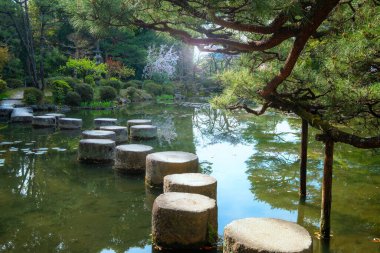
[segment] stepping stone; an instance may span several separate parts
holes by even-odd
[[[153,139],[157,137],[157,128],[156,126],[148,125],[135,125],[130,127],[130,138],[133,139]]]
[[[12,106],[0,105],[0,119],[4,119],[9,120],[10,117],[12,113],[14,108]]]
[[[83,131],[82,134],[83,139],[110,139],[114,141],[116,140],[116,136],[115,132],[111,131],[97,130],[85,130],[87,131]]]
[[[204,195],[212,199],[216,199],[217,191],[217,182],[215,178],[208,175],[203,174],[199,173],[184,173],[180,174],[176,174],[168,175],[164,177],[164,192],[182,192],[199,194]]]
[[[78,160],[82,162],[93,163],[110,163],[114,161],[115,155],[115,141],[108,139],[83,139],[85,140],[80,140],[79,144],[78,153]]]
[[[146,156],[152,152],[153,148],[149,146],[145,145],[133,144],[127,145],[121,145],[116,147],[116,156],[114,168],[120,172],[132,174],[138,174],[145,173],[146,161]]]
[[[82,119],[74,118],[59,118],[58,121],[58,125],[60,129],[81,129],[82,127]]]
[[[191,153],[179,151],[167,151],[165,152],[158,152],[150,154],[146,157],[146,173],[145,180],[148,185],[153,186],[159,186],[163,184],[163,178],[167,175],[185,173],[194,173],[198,172],[198,159],[197,155]]]
[[[272,252],[281,253],[312,253],[312,238],[306,229],[295,223],[278,219],[268,218],[247,218],[233,221],[224,228],[224,245],[223,252],[246,253]]]
[[[23,123],[32,122],[33,116],[33,114],[31,113],[29,108],[14,108],[11,115],[11,122],[19,122]]]
[[[66,117],[65,116],[65,114],[55,113],[47,113],[49,114],[45,114],[45,116],[54,116],[56,119],[58,123],[58,119]]]
[[[138,125],[150,125],[152,124],[151,120],[145,119],[131,119],[133,120],[128,120],[127,123],[128,130],[129,130],[131,126]]]
[[[198,249],[205,246],[209,246],[215,244],[218,238],[217,229],[217,206],[215,200],[202,195],[197,194],[170,192],[162,194],[155,199],[152,211],[152,236],[154,244],[165,249]]]
[[[128,138],[127,127],[119,126],[103,126],[99,128],[101,129],[100,130],[112,131],[115,132],[116,136],[116,142],[118,143],[127,142],[128,140]]]
[[[55,127],[56,123],[56,117],[54,116],[34,116],[32,120],[32,126],[37,127]]]
[[[94,118],[95,129],[100,129],[101,126],[107,126],[116,125],[117,121],[117,119],[115,118],[96,118],[95,120]]]

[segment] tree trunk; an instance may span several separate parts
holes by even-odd
[[[304,119],[302,119],[302,124],[301,145],[301,151],[300,172],[300,183],[299,194],[301,198],[305,198],[306,196],[306,191],[307,171],[307,158],[308,138],[308,122]]]
[[[300,226],[304,226],[305,212],[305,203],[304,199],[300,198],[298,205],[297,214],[297,224],[302,225]]]
[[[328,239],[330,238],[330,216],[331,212],[332,192],[332,180],[333,160],[334,142],[330,139],[325,140],[325,150],[324,169],[323,173],[322,192],[321,214],[320,227],[320,232],[321,238]]]
[[[45,21],[45,14],[43,13],[41,13],[41,18],[40,37],[40,73],[41,87],[39,87],[43,90],[45,87],[45,83],[44,74],[45,76],[44,69],[45,51],[45,39],[44,35],[46,22]]]
[[[41,86],[38,81],[37,69],[35,57],[34,46],[32,34],[32,30],[29,17],[29,12],[28,1],[25,1],[22,6],[24,11],[23,16],[23,21],[25,37],[25,40],[27,48],[28,56],[30,60],[33,84],[35,86],[41,89]]]

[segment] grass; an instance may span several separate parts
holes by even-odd
[[[107,108],[115,106],[113,101],[92,101],[90,102],[81,102],[81,107],[100,108]]]
[[[164,95],[157,96],[156,99],[157,102],[173,102],[174,98],[174,96],[173,95],[163,94]]]
[[[0,100],[5,99],[7,99],[9,96],[5,93],[7,92],[2,92],[4,93],[0,93]]]
[[[23,88],[17,88],[15,89],[8,89],[5,91],[1,93],[0,94],[0,99],[4,99],[11,98],[17,93],[20,91],[22,91],[25,89]]]

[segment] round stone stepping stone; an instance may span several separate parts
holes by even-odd
[[[113,131],[116,135],[116,142],[119,143],[125,142],[129,140],[128,139],[127,127],[119,126],[104,126],[100,127],[100,130],[111,131]]]
[[[191,153],[179,151],[167,151],[165,152],[158,152],[150,154],[146,157],[146,173],[145,180],[148,185],[154,186],[158,186],[163,184],[163,178],[167,175],[185,173],[194,173],[198,172],[198,159],[197,155]]]
[[[58,123],[58,121],[59,118],[64,118],[65,116],[65,114],[55,113],[47,113],[49,114],[45,114],[45,116],[54,116],[56,119]]]
[[[117,121],[117,119],[115,118],[95,118],[94,120],[95,128],[98,129],[102,126],[107,126],[116,125]]]
[[[127,121],[127,126],[129,130],[131,126],[138,125],[150,125],[152,124],[151,120],[145,119],[132,119]]]
[[[135,125],[130,127],[130,138],[133,139],[152,139],[157,137],[157,128],[156,126],[148,125]]]
[[[80,140],[79,144],[78,153],[78,160],[83,162],[94,163],[109,163],[113,162],[115,155],[115,141],[108,139],[83,139],[85,140]]]
[[[138,174],[145,173],[146,161],[146,156],[154,150],[151,146],[135,144],[129,144],[127,145],[121,145],[116,147],[116,155],[114,168],[121,172],[133,174]]]
[[[56,123],[56,117],[52,116],[34,116],[32,120],[32,126],[37,127],[55,127]]]
[[[162,194],[155,199],[152,211],[152,236],[154,244],[163,248],[178,249],[199,249],[200,247],[212,245],[217,242],[217,206],[215,200],[202,195],[197,194],[170,192]]]
[[[216,199],[217,191],[217,182],[215,178],[208,175],[203,174],[199,173],[184,173],[180,174],[176,174],[168,175],[164,177],[164,192],[182,192],[199,194],[204,195],[213,199]]]
[[[223,252],[246,253],[270,252],[283,253],[312,253],[312,238],[306,229],[295,223],[278,219],[268,218],[247,218],[233,221],[224,228],[224,247]]]
[[[97,130],[85,130],[87,131],[83,131],[82,134],[83,139],[110,139],[114,141],[116,140],[116,136],[115,132],[111,131]]]
[[[59,118],[58,121],[58,125],[60,129],[80,129],[82,126],[82,119],[74,118]]]
[[[31,113],[29,108],[14,108],[11,114],[11,122],[22,122],[20,123],[28,122],[32,122],[33,118],[33,114]]]

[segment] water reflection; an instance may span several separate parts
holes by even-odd
[[[0,146],[0,252],[154,252],[150,244],[151,208],[154,200],[159,193],[145,189],[143,177],[131,177],[115,173],[110,166],[81,164],[76,161],[77,147],[82,131],[63,131],[51,129],[33,129],[28,125],[11,124],[0,127],[0,141],[13,143]],[[242,113],[232,114],[206,107],[193,109],[173,106],[133,105],[120,110],[71,112],[67,116],[83,118],[84,129],[93,129],[93,119],[97,117],[114,117],[119,119],[119,124],[125,125],[128,119],[149,117],[158,128],[160,138],[143,143],[154,147],[155,151],[180,150],[198,154],[202,171],[216,177],[218,181],[219,234],[222,235],[224,226],[233,220],[248,217],[273,217],[297,222],[306,227],[311,234],[318,231],[320,210],[320,189],[323,146],[310,138],[308,169],[308,195],[305,202],[300,202],[298,195],[298,162],[300,122],[297,118],[279,116],[273,113],[260,117],[255,117]],[[380,235],[379,205],[380,201],[380,158],[378,153],[371,151],[361,151],[341,144],[336,145],[333,191],[332,227],[334,235],[329,245],[314,239],[314,252],[378,252],[379,248],[371,239]],[[34,151],[48,148],[45,154],[28,156],[23,149]],[[12,146],[18,151],[10,151]],[[16,139],[23,142],[15,144]]]

